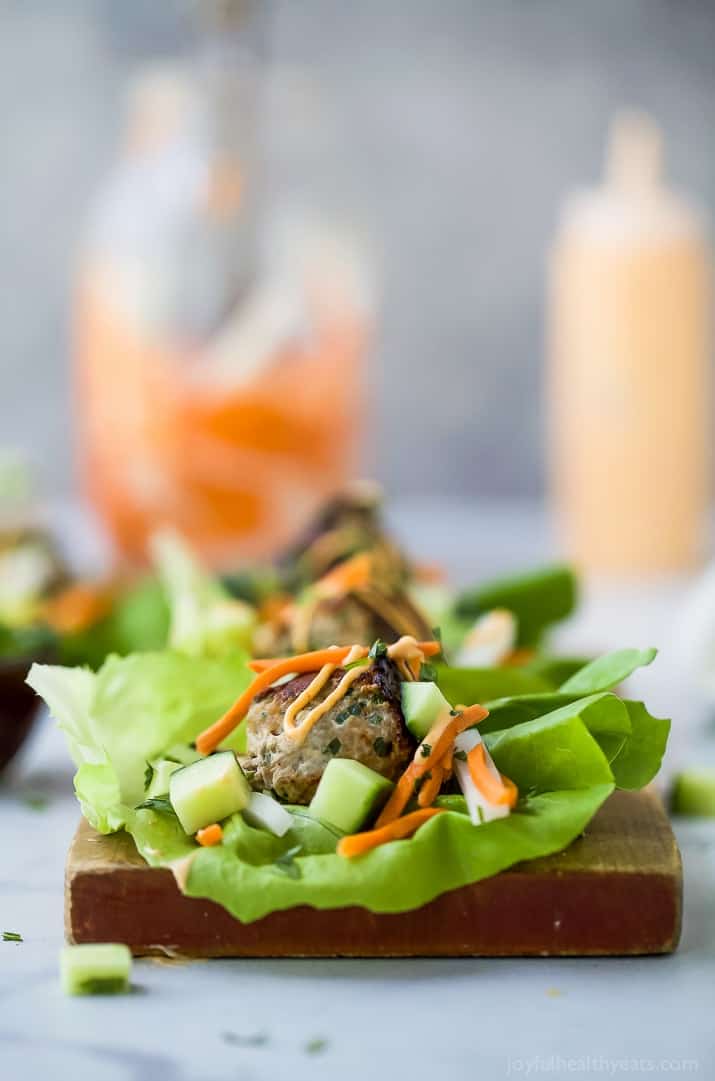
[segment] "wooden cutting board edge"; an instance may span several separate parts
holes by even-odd
[[[682,915],[682,869],[680,853],[661,802],[654,792],[614,792],[583,835],[562,853],[518,865],[494,877],[444,894],[420,909],[398,914],[376,914],[357,907],[322,911],[305,906],[271,914],[251,924],[242,924],[215,902],[182,896],[169,870],[151,868],[140,858],[128,834],[100,836],[82,820],[69,850],[65,884],[65,921],[68,941],[125,941],[135,954],[182,958],[233,957],[614,956],[670,953],[678,946]]]

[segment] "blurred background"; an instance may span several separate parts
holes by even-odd
[[[609,121],[623,104],[648,109],[663,129],[671,180],[711,209],[715,200],[715,129],[713,125],[715,6],[706,0],[590,0],[512,2],[363,0],[360,5],[324,0],[269,4],[256,106],[261,146],[261,181],[272,207],[291,206],[351,230],[376,326],[368,361],[375,410],[361,458],[394,495],[540,496],[544,489],[543,372],[547,255],[565,193],[600,178]],[[0,289],[0,353],[3,373],[2,443],[22,447],[41,468],[46,491],[64,494],[74,489],[71,383],[71,323],[91,205],[105,198],[127,140],[127,85],[142,65],[198,56],[196,6],[185,0],[148,4],[138,0],[3,0],[0,4],[0,81],[4,99]]]
[[[29,659],[58,650],[66,662],[99,665],[106,655],[166,646],[173,589],[218,603],[218,619],[251,617],[282,633],[292,620],[316,642],[311,590],[318,583],[364,615],[386,604],[419,638],[452,619],[455,640],[464,645],[490,608],[508,607],[501,589],[479,592],[488,577],[563,559],[570,565],[527,580],[527,590],[561,594],[542,631],[572,613],[578,575],[583,604],[552,642],[581,659],[608,648],[653,644],[662,649],[656,674],[638,672],[663,715],[682,714],[696,729],[715,715],[715,566],[701,574],[712,555],[712,220],[715,207],[715,4],[707,0],[224,0],[0,0],[0,91],[5,102],[0,239],[0,657],[20,658],[11,673],[24,679]],[[189,543],[168,586],[151,541],[167,525]],[[325,643],[382,637],[373,624],[339,633],[328,619]],[[519,619],[511,613],[507,646],[487,664],[509,664]],[[688,754],[686,721],[670,741],[674,759]],[[384,486],[388,536],[382,531],[380,486],[353,482],[373,477]],[[465,607],[455,590],[478,585]]]

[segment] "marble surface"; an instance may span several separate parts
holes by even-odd
[[[0,787],[3,856],[0,871],[0,929],[21,932],[22,944],[0,942],[0,1077],[5,1081],[45,1078],[62,1081],[153,1081],[162,1076],[180,1079],[363,1080],[369,1075],[453,1079],[554,1076],[582,1077],[682,1073],[708,1078],[715,1076],[712,1010],[715,981],[715,823],[676,823],[685,866],[685,920],[681,947],[674,957],[594,960],[220,961],[187,964],[141,960],[134,962],[132,994],[116,998],[66,999],[58,986],[58,954],[63,938],[62,890],[65,853],[79,816],[71,789],[71,767],[58,734],[46,717],[39,717],[35,736],[13,773]],[[539,516],[522,510],[485,508],[424,515],[424,508],[404,506],[396,517],[399,531],[411,534],[413,548],[439,543],[459,578],[473,566],[489,570],[535,559],[549,551],[549,536]],[[674,694],[666,631],[682,591],[681,582],[615,590],[601,586],[588,591],[582,615],[561,637],[576,649],[590,640],[604,646],[664,641],[662,672],[643,673],[637,688],[666,706]],[[680,760],[709,753],[702,736],[703,716],[693,701],[690,716],[676,716],[676,733],[682,728]]]

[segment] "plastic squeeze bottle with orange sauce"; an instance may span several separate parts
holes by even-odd
[[[567,554],[586,571],[632,575],[681,571],[696,563],[703,551],[710,482],[709,462],[711,256],[704,219],[690,203],[667,188],[660,176],[661,139],[655,125],[645,114],[629,113],[618,116],[612,130],[604,185],[572,195],[563,208],[550,266],[549,433],[551,499]]]

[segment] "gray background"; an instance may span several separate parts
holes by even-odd
[[[371,448],[378,474],[399,495],[436,491],[460,494],[539,494],[542,484],[540,399],[545,255],[563,191],[597,176],[609,116],[620,104],[635,104],[653,111],[665,129],[672,176],[712,208],[715,191],[715,4],[706,0],[430,0],[284,0],[274,6],[271,51],[283,74],[269,81],[266,106],[271,185],[358,222],[371,237],[380,264],[382,307],[379,342],[373,362],[378,416]],[[136,0],[0,0],[0,99],[3,103],[0,238],[0,444],[20,444],[41,464],[49,489],[72,487],[69,369],[69,300],[78,239],[89,199],[109,167],[116,144],[124,79],[140,59],[187,45],[186,3]]]

